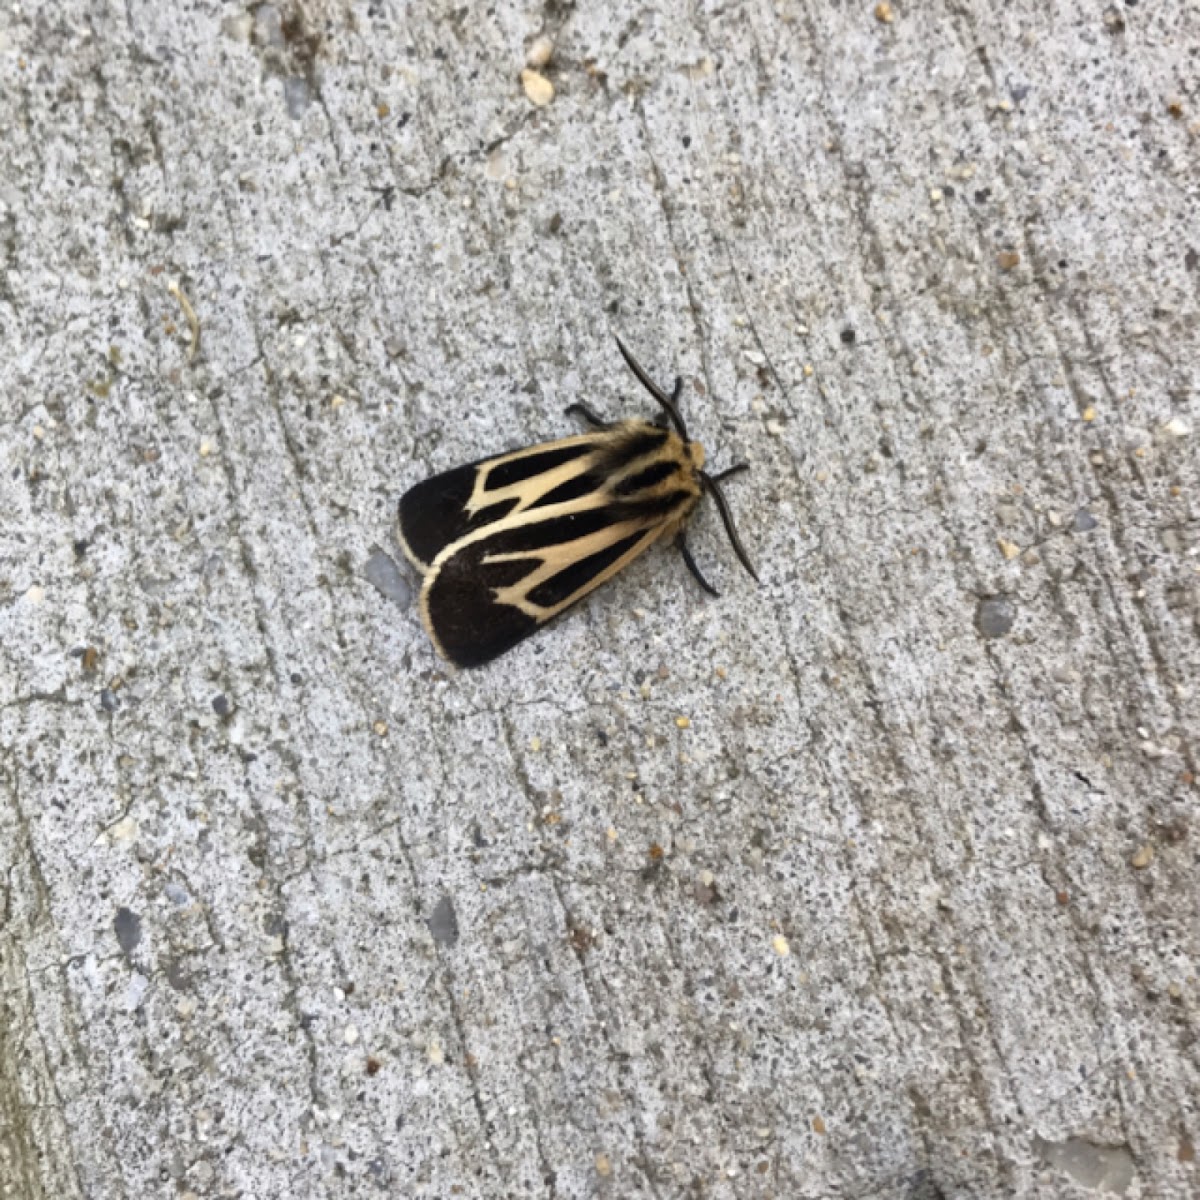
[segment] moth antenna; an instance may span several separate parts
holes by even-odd
[[[625,361],[638,380],[666,412],[675,428],[685,442],[690,441],[685,424],[676,404],[682,385],[682,379],[676,378],[673,396],[668,396],[648,375],[619,338],[615,340]]]
[[[719,597],[720,593],[709,583],[700,571],[687,545],[682,532],[677,539],[677,544],[684,561],[690,572],[702,588],[713,597]]]
[[[719,480],[736,470],[745,469],[746,464],[739,465],[714,477],[703,471],[699,473],[703,484],[715,500],[729,539],[741,563],[754,580],[759,583],[759,578],[737,533],[728,503],[720,487]]]
[[[749,469],[749,464],[744,462],[736,464],[717,473],[711,476],[713,482],[719,483],[733,475]]]

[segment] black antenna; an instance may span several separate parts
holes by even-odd
[[[704,485],[714,498],[728,536],[735,551],[743,566],[755,581],[759,583],[759,578],[738,535],[728,503],[719,485],[721,480],[741,471],[748,469],[748,464],[740,463],[713,476],[701,470],[699,474]]]
[[[647,374],[619,338],[616,338],[617,345],[628,366],[645,389],[649,392],[665,411],[681,437],[686,441],[690,441],[685,424],[676,404],[682,387],[682,380],[677,377],[672,397],[668,397],[662,390]]]

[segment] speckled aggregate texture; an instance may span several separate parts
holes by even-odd
[[[1200,294],[1200,6],[1177,3],[772,0],[471,6],[347,0],[268,4],[15,0],[0,18],[0,1198],[696,1198],[1184,1196],[1198,1191],[1197,803]],[[683,375],[685,413],[714,466],[752,463],[727,489],[763,585],[742,574],[710,505],[689,540],[722,598],[705,597],[670,547],[656,548],[576,611],[484,670],[456,673],[436,658],[416,616],[417,579],[393,540],[397,496],[434,470],[577,429],[561,409],[581,398],[610,417],[653,411],[615,352],[619,333],[663,385]]]

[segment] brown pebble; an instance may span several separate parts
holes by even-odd
[[[522,86],[527,97],[536,107],[543,107],[547,105],[553,100],[555,93],[553,84],[546,78],[536,71],[527,68],[521,72],[520,78]]]

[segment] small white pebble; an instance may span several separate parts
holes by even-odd
[[[249,41],[253,25],[252,17],[248,12],[227,18],[222,22],[222,31],[232,40],[245,43]]]
[[[359,1039],[359,1032],[356,1026],[352,1024],[346,1027],[344,1031],[343,1038],[346,1045],[354,1045]]]
[[[781,957],[789,956],[790,952],[790,947],[786,938],[781,935],[776,935],[772,941],[772,946],[776,954]]]
[[[137,821],[127,816],[109,828],[101,836],[110,842],[119,844],[133,841],[137,836],[139,829]]]
[[[929,198],[932,204],[939,204],[943,199],[943,193],[941,189],[936,187],[929,190]]]
[[[543,35],[535,39],[527,51],[526,62],[527,66],[534,69],[544,68],[551,60],[554,48],[553,43],[550,38]]]
[[[1162,431],[1175,438],[1182,438],[1188,436],[1191,432],[1191,428],[1188,422],[1183,418],[1177,415],[1171,418],[1162,425]]]

